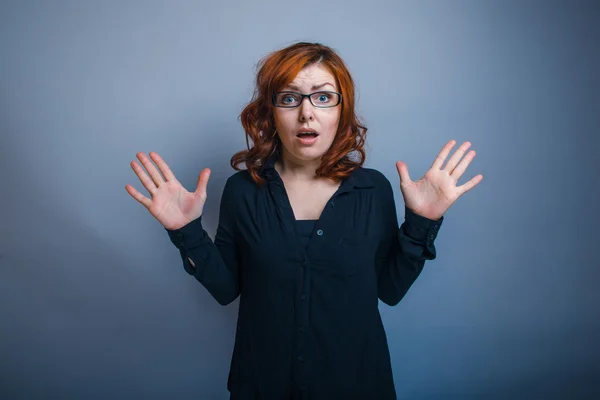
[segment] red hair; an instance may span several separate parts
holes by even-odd
[[[346,178],[357,168],[362,166],[366,156],[364,148],[367,130],[355,113],[355,88],[353,79],[343,61],[332,48],[318,43],[299,42],[283,49],[270,53],[259,61],[253,97],[240,114],[240,119],[246,134],[247,149],[234,154],[230,161],[232,168],[239,172],[239,164],[244,163],[256,184],[262,185],[266,182],[260,175],[261,167],[270,156],[281,152],[282,143],[275,133],[274,108],[271,102],[272,95],[291,82],[302,69],[313,64],[319,64],[327,68],[335,78],[342,97],[339,125],[332,145],[322,157],[322,163],[316,171],[317,176],[330,178],[336,180]],[[351,152],[355,155],[356,159],[351,159]]]

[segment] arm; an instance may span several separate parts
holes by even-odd
[[[421,272],[426,260],[432,260],[436,258],[436,251],[433,243],[444,218],[443,215],[439,220],[435,221],[416,214],[405,205],[405,221],[399,229],[392,187],[386,178],[382,190],[382,201],[383,223],[384,227],[383,238],[377,250],[376,259],[376,269],[378,281],[378,296],[385,304],[393,306],[399,303]]]
[[[231,186],[231,177],[226,182],[220,204],[219,221],[214,243],[203,228],[201,222],[202,216],[177,230],[170,230],[165,228],[173,244],[179,249],[185,271],[197,279],[221,305],[226,305],[235,300],[240,292],[239,281],[237,247],[235,242],[236,232],[236,205]]]

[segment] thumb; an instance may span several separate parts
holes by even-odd
[[[408,169],[406,163],[402,162],[403,161],[398,161],[396,164],[400,179],[400,184],[407,184],[412,183],[412,182],[409,175]]]
[[[208,168],[204,168],[199,175],[197,185],[195,192],[195,194],[206,193],[207,186],[211,172],[212,171]]]

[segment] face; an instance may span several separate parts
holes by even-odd
[[[329,149],[335,137],[341,114],[341,103],[334,107],[326,108],[321,108],[313,106],[308,98],[304,98],[299,106],[295,108],[274,107],[276,129],[283,145],[283,156],[289,160],[296,163],[319,160]],[[314,64],[301,70],[292,82],[280,90],[298,92],[304,94],[308,94],[319,91],[331,91],[340,92],[334,76],[324,67],[318,64]],[[309,128],[314,130],[319,134],[314,138],[298,136],[298,132]]]

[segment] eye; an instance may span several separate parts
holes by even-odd
[[[284,106],[294,105],[298,103],[299,101],[298,95],[297,95],[293,93],[279,93],[277,97],[277,103]]]
[[[332,95],[326,92],[320,92],[315,95],[317,103],[326,103],[332,100]]]

